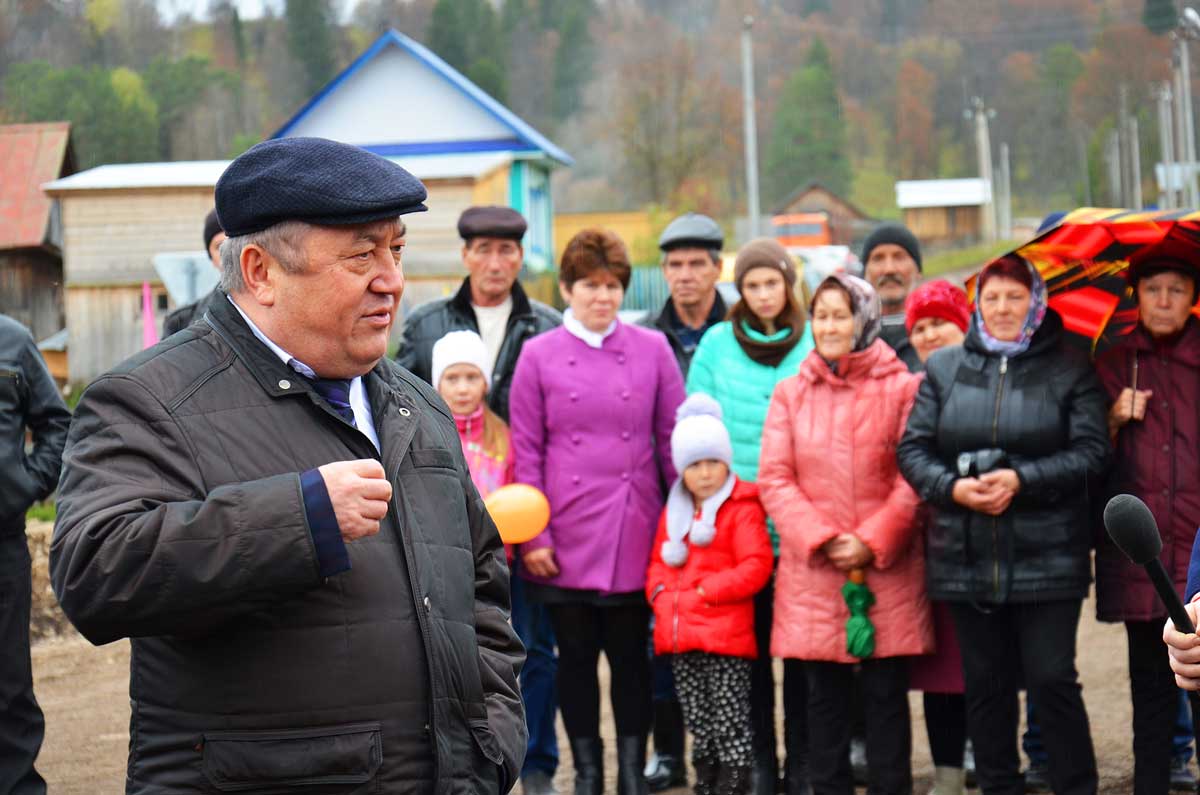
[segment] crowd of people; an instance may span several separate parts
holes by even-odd
[[[1190,257],[1164,244],[1136,254],[1128,272],[1142,319],[1137,331],[1094,363],[1069,341],[1036,267],[1011,254],[986,264],[979,276],[974,310],[963,290],[940,278],[922,283],[920,243],[901,225],[882,224],[863,245],[864,278],[834,273],[806,298],[798,288],[796,264],[775,240],[758,238],[739,249],[733,270],[738,300],[728,308],[718,289],[722,232],[711,219],[690,213],[669,224],[660,241],[671,298],[639,328],[616,317],[631,274],[627,249],[610,231],[587,230],[567,243],[560,265],[563,324],[522,341],[510,378],[508,434],[495,437],[512,479],[477,483],[527,482],[545,492],[552,508],[549,528],[512,554],[522,609],[545,608],[551,631],[523,636],[547,650],[547,665],[525,671],[527,707],[550,736],[553,690],[526,680],[553,672],[557,646],[557,696],[570,743],[577,795],[603,792],[597,663],[602,651],[611,669],[620,794],[663,788],[685,782],[679,715],[692,735],[691,779],[697,793],[850,793],[857,779],[873,794],[912,791],[908,690],[922,690],[937,795],[965,792],[971,750],[974,780],[984,793],[1097,791],[1096,765],[1075,664],[1075,636],[1097,549],[1098,618],[1126,623],[1134,714],[1135,793],[1149,795],[1188,780],[1171,741],[1182,704],[1160,636],[1166,612],[1142,572],[1117,552],[1098,525],[1096,507],[1117,491],[1144,495],[1164,522],[1165,560],[1182,594],[1200,510],[1192,495],[1200,451],[1191,404],[1200,393],[1193,352],[1196,273]],[[505,268],[515,308],[529,303],[516,282],[520,258],[473,260],[479,241],[506,235],[515,247],[522,228],[515,213],[494,208],[496,223],[464,230],[468,276],[456,298],[417,310],[401,345],[401,361],[422,373],[419,350],[434,313],[451,338],[469,334],[482,384],[491,376],[485,350],[511,349],[502,325],[447,311],[476,292],[474,282]],[[840,592],[849,577],[871,589],[872,646],[864,655],[847,632],[850,608]],[[557,756],[533,752],[554,742],[533,732],[525,772],[526,792],[549,793]],[[1019,690],[1028,693],[1031,762],[1022,772],[1017,747]],[[783,659],[783,763],[778,759],[772,658]],[[472,417],[485,398],[482,389],[457,415],[469,450]],[[655,756],[642,772],[644,747],[652,730]],[[452,384],[432,380],[450,402]]]
[[[72,421],[25,334],[0,322],[0,412],[6,484],[0,495],[5,573],[5,638],[4,716],[0,723],[0,792],[44,792],[33,764],[43,731],[28,667],[28,554],[13,534],[29,504],[59,485],[51,580],[66,614],[92,642],[133,638],[129,792],[275,791],[292,786],[398,792],[556,792],[558,713],[566,727],[576,795],[641,794],[691,782],[696,794],[850,795],[858,781],[873,795],[912,793],[909,689],[922,690],[936,795],[962,795],[970,773],[984,795],[1015,795],[1043,781],[1059,795],[1097,792],[1096,763],[1075,663],[1075,637],[1096,554],[1097,617],[1126,624],[1133,716],[1134,793],[1162,795],[1181,778],[1178,723],[1192,729],[1179,686],[1200,690],[1200,640],[1173,630],[1146,576],[1114,547],[1098,524],[1097,507],[1118,491],[1146,499],[1163,533],[1162,561],[1183,597],[1200,590],[1200,565],[1188,576],[1200,513],[1200,327],[1191,312],[1200,282],[1192,254],[1168,241],[1136,252],[1127,271],[1140,318],[1135,330],[1094,362],[1070,341],[1037,269],[1015,254],[986,263],[976,282],[976,304],[947,280],[922,281],[920,244],[907,228],[885,223],[864,241],[862,278],[835,272],[807,296],[791,255],[772,239],[751,240],[736,253],[732,306],[719,292],[724,236],[712,218],[688,213],[669,224],[659,240],[670,299],[638,325],[618,316],[632,272],[627,246],[610,230],[583,230],[567,243],[558,268],[563,314],[527,296],[519,283],[526,221],[509,207],[471,207],[458,221],[467,275],[457,293],[415,309],[405,320],[396,364],[383,357],[402,288],[403,215],[424,209],[425,188],[403,169],[364,151],[318,139],[282,139],[253,147],[223,174],[204,234],[222,286],[172,322],[179,332],[90,385]],[[503,551],[480,498],[512,482],[536,486],[550,503],[550,524],[535,539]],[[608,662],[617,769],[605,773],[599,656]],[[1017,747],[1019,691],[1027,691],[1030,734],[1045,752],[1023,774]],[[321,191],[332,175],[357,177],[344,195]],[[782,659],[782,709],[776,709],[773,659]],[[287,174],[297,189],[277,195],[270,174]]]

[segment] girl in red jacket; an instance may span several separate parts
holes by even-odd
[[[679,407],[671,439],[673,462],[681,477],[674,484],[660,520],[647,577],[647,594],[655,613],[654,641],[656,654],[672,656],[672,670],[686,722],[692,734],[696,795],[735,795],[748,792],[753,757],[750,715],[751,662],[756,656],[753,597],[768,582],[774,558],[756,485],[740,481],[730,471],[732,452],[729,434],[721,421],[721,406],[707,394],[695,393]]]

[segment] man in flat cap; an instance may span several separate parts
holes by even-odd
[[[222,297],[221,289],[215,288],[206,295],[191,303],[173,310],[164,318],[163,333],[164,338],[186,327],[204,315],[213,302]],[[214,207],[205,218],[203,233],[205,249],[213,266],[219,273],[221,269],[219,247],[226,238]]]
[[[355,147],[315,138],[285,138],[254,146],[230,165],[216,186],[217,210],[229,239],[222,246],[222,296],[200,322],[122,363],[86,388],[68,438],[51,557],[52,586],[70,620],[94,644],[130,636],[132,714],[127,793],[310,792],[328,793],[504,793],[516,779],[527,744],[517,678],[525,654],[508,621],[508,574],[500,539],[469,477],[453,420],[434,390],[384,357],[403,286],[404,214],[424,210],[425,186],[395,164]]]
[[[670,297],[659,314],[642,320],[641,325],[660,330],[666,335],[685,378],[695,349],[708,328],[725,319],[727,307],[716,286],[722,270],[721,252],[724,241],[723,231],[711,217],[695,213],[687,213],[672,220],[660,235],[659,246],[663,254],[661,262],[664,276],[670,291]]]
[[[487,396],[490,408],[507,421],[509,393],[512,375],[521,349],[526,340],[561,324],[561,316],[556,310],[527,296],[517,278],[523,262],[522,240],[527,227],[525,219],[515,209],[499,206],[474,206],[464,211],[458,220],[458,233],[463,240],[462,259],[468,274],[455,295],[431,301],[415,309],[405,321],[397,361],[425,381],[431,378],[432,346],[446,333],[457,330],[477,331],[485,342],[492,360],[492,384]]]
[[[474,206],[461,213],[457,228],[463,241],[462,258],[468,274],[455,296],[433,300],[415,309],[406,320],[396,361],[427,382],[431,379],[433,345],[447,333],[459,330],[477,331],[485,342],[493,365],[488,401],[490,408],[507,422],[510,385],[521,348],[528,339],[560,325],[562,317],[555,309],[527,297],[517,278],[524,259],[521,241],[527,228],[526,220],[513,208],[498,206]],[[555,640],[546,607],[526,600],[522,578],[512,575],[512,622],[529,655],[520,677],[529,733],[528,747],[521,775],[524,795],[551,795],[556,791],[551,783],[558,766],[558,749],[555,724],[557,705]]]

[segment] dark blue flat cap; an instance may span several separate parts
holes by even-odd
[[[232,162],[218,180],[215,191],[216,209],[222,228],[230,238],[260,231],[283,221],[296,220],[319,225],[346,225],[367,223],[425,210],[426,187],[400,165],[358,147],[321,138],[293,137],[265,141],[251,148]]]

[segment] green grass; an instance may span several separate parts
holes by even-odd
[[[53,522],[56,517],[56,509],[54,501],[48,501],[36,503],[27,510],[26,519],[30,521],[46,521]]]
[[[923,265],[923,274],[926,278],[963,270],[978,271],[987,262],[995,257],[1010,251],[1020,243],[1015,240],[1008,240],[981,244],[965,248],[943,251],[924,258]]]

